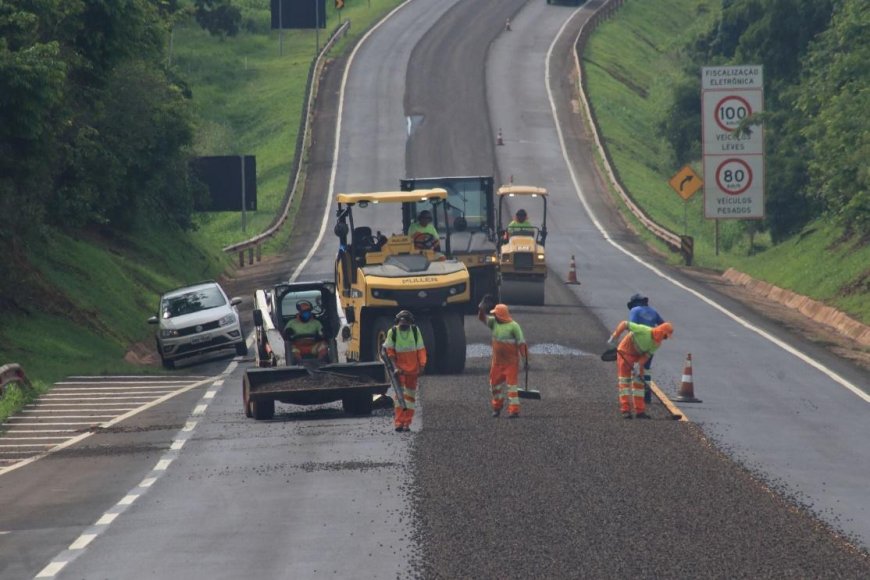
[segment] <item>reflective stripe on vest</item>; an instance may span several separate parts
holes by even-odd
[[[423,341],[418,328],[414,325],[408,331],[403,331],[394,326],[390,330],[387,335],[384,345],[387,349],[394,349],[397,353],[406,352],[414,352],[424,347]]]

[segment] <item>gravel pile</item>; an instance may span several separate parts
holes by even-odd
[[[617,408],[615,363],[603,363],[595,356],[538,356],[533,357],[530,387],[541,389],[543,401],[523,401],[520,419],[491,418],[488,406],[487,359],[473,357],[462,377],[423,377],[421,389],[424,428],[416,434],[413,449],[414,489],[410,491],[416,508],[416,539],[422,547],[414,574],[429,578],[870,578],[870,558],[815,520],[791,498],[781,496],[714,448],[692,424],[673,421],[660,403],[652,406],[653,421],[622,420]],[[560,332],[551,317],[567,315],[564,308],[556,314],[516,315],[532,345],[538,336],[581,352],[595,352],[607,337],[603,328],[598,341],[588,345]],[[486,329],[471,319],[465,323],[470,342],[486,342]],[[575,327],[595,328],[597,324],[577,308]]]

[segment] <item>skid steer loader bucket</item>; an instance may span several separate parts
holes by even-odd
[[[345,411],[355,415],[370,414],[374,396],[383,396],[391,385],[381,362],[362,363],[330,364],[314,369],[298,366],[275,368],[252,368],[247,371],[244,378],[245,404],[251,403],[256,407],[269,406],[271,411],[256,413],[266,418],[272,418],[274,401],[297,405],[317,405],[342,400]]]

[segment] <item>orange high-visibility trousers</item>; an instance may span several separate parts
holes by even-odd
[[[502,389],[502,384],[507,383],[508,414],[513,415],[519,414],[520,408],[520,404],[518,384],[518,366],[516,363],[506,364],[500,364],[492,363],[490,373],[490,385],[492,398],[491,404],[494,411],[501,411],[504,404],[505,395]]]
[[[418,374],[403,374],[398,375],[399,382],[402,387],[406,408],[403,409],[399,401],[394,401],[394,424],[396,428],[403,427],[410,427],[415,413],[416,400],[417,396]]]
[[[297,363],[304,358],[316,357],[316,359],[321,360],[325,359],[328,355],[328,347],[327,342],[308,339],[301,339],[292,342],[291,349],[294,360]]]
[[[648,358],[648,355],[635,354],[619,350],[617,356],[618,389],[620,412],[630,412],[632,399],[633,399],[636,414],[645,412],[643,371],[643,366]],[[632,371],[634,363],[640,367],[637,375],[633,375]]]

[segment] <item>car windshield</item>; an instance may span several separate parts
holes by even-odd
[[[161,308],[162,318],[167,319],[179,316],[190,314],[204,310],[219,307],[226,304],[226,299],[217,287],[212,286],[175,296],[164,298],[161,303]]]

